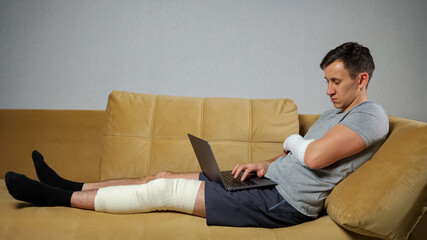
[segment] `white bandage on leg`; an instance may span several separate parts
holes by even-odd
[[[135,213],[167,210],[178,211],[193,214],[194,206],[201,181],[197,180],[181,179],[156,179],[146,184],[138,185],[118,186],[103,188],[99,189],[95,199],[95,211],[114,213]]]
[[[289,136],[285,141],[283,145],[284,150],[288,152],[292,152],[293,156],[298,160],[300,161],[300,163],[304,166],[308,166],[305,162],[305,153],[307,148],[310,143],[314,141],[314,139],[308,140],[303,139],[303,137],[297,134],[296,134]]]

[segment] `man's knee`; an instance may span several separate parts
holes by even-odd
[[[98,211],[116,213],[129,213],[144,212],[168,210],[179,211],[192,214],[194,210],[196,200],[199,193],[200,186],[202,182],[198,180],[177,178],[178,179],[171,179],[162,178],[151,181],[147,184],[135,185],[118,186],[103,188],[99,189],[95,198],[95,210]]]

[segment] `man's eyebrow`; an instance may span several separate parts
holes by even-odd
[[[330,80],[325,77],[324,78],[325,80],[334,82],[337,81],[342,81],[339,79],[334,77],[330,79]]]

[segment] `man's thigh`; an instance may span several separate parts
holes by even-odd
[[[294,209],[278,192],[275,187],[261,188],[257,188],[232,192],[227,191],[218,184],[210,181],[201,173],[199,180],[205,181],[205,205],[207,224],[212,225],[243,227],[260,227],[273,228],[290,226],[311,220],[313,219],[306,216]]]

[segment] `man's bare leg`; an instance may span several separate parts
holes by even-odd
[[[202,181],[197,195],[195,204],[194,206],[193,215],[201,217],[206,218],[206,214],[205,199],[205,183],[206,182]]]
[[[95,210],[95,198],[97,194],[98,190],[89,190],[87,191],[81,191],[75,192],[72,194],[71,201],[71,207],[90,210]]]

